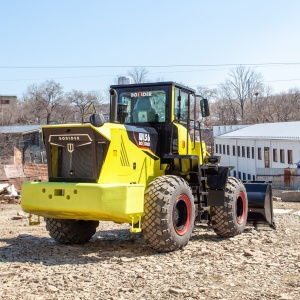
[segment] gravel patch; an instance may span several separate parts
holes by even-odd
[[[130,234],[128,224],[117,225],[111,222],[101,222],[91,241],[83,245],[70,246],[58,245],[47,233],[43,219],[40,225],[29,226],[27,214],[23,213],[19,204],[0,204],[0,299],[112,299],[224,299],[282,299],[300,299],[300,203],[275,201],[274,206],[277,211],[275,215],[276,230],[266,227],[247,227],[244,233],[233,238],[225,239],[218,237],[211,228],[204,224],[195,227],[191,240],[183,250],[160,254],[149,248],[140,234]]]

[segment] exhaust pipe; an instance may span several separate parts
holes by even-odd
[[[116,91],[117,90],[111,89],[110,90],[111,99],[110,104],[110,122],[113,123],[118,123],[117,120],[117,111],[118,95]]]

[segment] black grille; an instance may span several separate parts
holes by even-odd
[[[51,145],[52,161],[52,169],[50,177],[50,181],[62,181],[62,180],[74,182],[80,181],[95,182],[98,178],[106,155],[107,147],[107,142],[99,143],[92,142],[85,145],[77,145],[74,143],[74,147],[72,151],[68,150],[67,145],[63,146],[55,145]]]
[[[69,178],[93,178],[94,165],[93,161],[92,148],[92,142],[91,144],[78,147],[75,143],[74,151],[70,153],[66,147],[59,147],[59,160],[58,177]]]
[[[109,145],[109,141],[98,132],[87,126],[79,127],[54,127],[43,128],[43,133],[46,146],[47,156],[48,161],[49,181],[56,182],[97,182],[99,178],[102,166],[104,162]]]

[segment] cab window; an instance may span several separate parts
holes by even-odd
[[[165,122],[166,118],[166,92],[163,90],[151,90],[153,91],[131,92],[124,92],[120,93],[119,98],[119,103],[124,104],[126,108],[126,114],[125,123],[146,123]]]
[[[188,93],[184,92],[178,88],[175,88],[175,96],[174,115],[177,120],[179,118],[183,120],[187,120],[188,118]],[[179,103],[178,98],[179,94],[181,96],[181,100]],[[179,110],[179,106],[180,104],[180,108]],[[180,112],[180,117],[179,115]]]

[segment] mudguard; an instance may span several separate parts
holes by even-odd
[[[247,223],[251,223],[255,226],[259,224],[268,224],[275,229],[272,196],[272,190],[270,182],[253,181],[243,182],[246,189],[248,201],[248,218]]]

